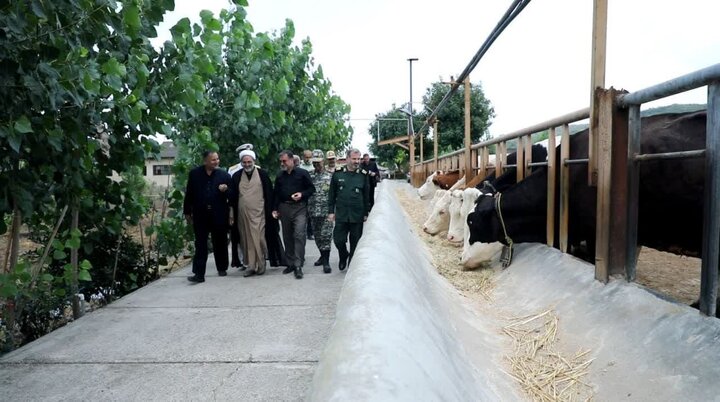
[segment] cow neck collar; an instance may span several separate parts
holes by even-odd
[[[503,268],[508,267],[512,261],[513,247],[513,242],[508,233],[507,230],[502,213],[501,204],[502,192],[497,192],[494,197],[495,199],[495,210],[498,218],[502,227],[505,240],[508,245],[504,245],[501,256],[501,260]]]

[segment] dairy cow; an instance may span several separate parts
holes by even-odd
[[[699,255],[701,250],[703,210],[704,159],[680,159],[676,160],[655,160],[641,164],[640,177],[638,243],[660,250],[687,255]],[[501,226],[495,197],[480,197],[473,212],[468,216],[467,221],[470,231],[470,244],[477,242],[505,242],[505,230],[514,243],[529,242],[545,242],[546,222],[547,169],[541,169],[519,183],[501,192],[499,207],[505,226]],[[641,151],[645,153],[657,153],[703,149],[705,145],[706,116],[704,112],[659,115],[642,118]],[[568,242],[576,250],[582,250],[581,243],[587,244],[586,260],[594,258],[596,211],[596,189],[587,185],[587,165],[571,165],[570,170],[570,189]],[[570,136],[570,159],[588,158],[588,130]],[[560,153],[558,148],[556,163],[560,166]],[[559,200],[559,184],[554,190]],[[560,183],[559,176],[555,182]]]

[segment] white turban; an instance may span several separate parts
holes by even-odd
[[[255,152],[249,149],[244,149],[239,153],[239,157],[241,161],[244,156],[250,156],[253,160],[254,161],[256,160],[256,156]]]

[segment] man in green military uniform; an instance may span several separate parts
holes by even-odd
[[[336,169],[331,180],[328,198],[328,220],[335,223],[333,234],[333,239],[339,254],[339,270],[344,270],[354,254],[356,246],[362,235],[363,225],[367,218],[370,210],[368,172],[359,168],[361,157],[360,150],[352,149],[346,153],[346,166]],[[346,247],[348,236],[350,240],[350,252]]]
[[[308,204],[308,209],[314,233],[314,238],[321,255],[319,260],[314,263],[315,266],[323,265],[323,273],[331,273],[331,269],[329,261],[333,228],[333,222],[328,221],[328,200],[329,190],[332,174],[324,168],[324,156],[321,150],[317,149],[312,151],[312,156],[311,161],[315,169],[309,173],[316,191],[309,199]]]

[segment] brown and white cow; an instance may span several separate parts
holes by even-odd
[[[447,190],[438,190],[438,193],[442,191],[440,198],[435,202],[431,210],[429,217],[423,225],[423,231],[431,235],[435,235],[443,231],[447,231],[448,230],[450,218],[449,209],[451,198],[451,192]]]
[[[425,183],[417,190],[418,194],[421,199],[427,199],[433,196],[434,192],[439,189],[448,190],[456,187],[458,182],[462,182],[464,185],[464,177],[460,179],[460,170],[454,170],[452,171],[438,171],[434,172],[427,178]]]

